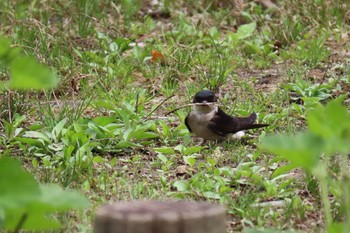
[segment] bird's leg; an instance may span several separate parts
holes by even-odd
[[[201,137],[199,144],[198,142],[198,146],[204,146],[206,142],[206,140],[202,138]]]

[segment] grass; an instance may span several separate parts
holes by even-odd
[[[259,145],[265,135],[280,132],[289,134],[306,128],[305,115],[320,102],[324,103],[349,91],[349,59],[346,52],[349,48],[349,5],[340,0],[326,1],[284,1],[278,4],[278,9],[267,7],[254,1],[242,4],[225,1],[179,1],[175,3],[166,0],[155,3],[139,1],[93,1],[79,0],[54,2],[48,5],[43,2],[4,1],[0,3],[1,34],[11,39],[14,46],[35,57],[56,71],[60,79],[59,87],[51,91],[26,93],[7,91],[1,93],[1,123],[3,132],[0,137],[0,150],[5,154],[18,157],[29,171],[41,181],[79,190],[93,202],[92,209],[56,216],[64,222],[64,232],[91,232],[95,209],[102,204],[121,200],[177,198],[218,202],[226,206],[228,213],[228,232],[235,232],[253,228],[275,228],[281,230],[297,230],[308,232],[322,231],[324,224],[319,191],[311,176],[300,170],[274,175],[275,171],[284,164],[274,156],[262,150]],[[268,128],[251,132],[251,136],[240,141],[211,144],[209,148],[196,147],[182,121],[190,109],[182,109],[164,119],[165,114],[180,105],[190,102],[194,94],[204,88],[215,90],[226,112],[237,115],[246,115],[254,111],[259,113],[259,121],[271,124]],[[151,62],[153,49],[162,54],[164,60]],[[283,205],[262,207],[256,204],[282,200]],[[332,202],[333,214],[341,219],[341,208]],[[3,71],[0,75],[1,80],[8,80],[8,74]]]

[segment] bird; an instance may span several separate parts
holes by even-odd
[[[219,108],[217,103],[217,99],[213,91],[209,90],[202,90],[194,95],[193,101],[194,105],[192,111],[186,116],[185,120],[185,124],[190,133],[192,133],[198,137],[202,138],[202,144],[207,140],[214,140],[221,141],[231,137],[232,138],[240,138],[244,136],[243,130],[255,129],[269,126],[269,124],[256,124],[257,114],[253,112],[249,116],[245,117],[236,117],[226,114],[223,110]]]

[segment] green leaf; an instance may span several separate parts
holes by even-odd
[[[54,184],[48,184],[46,185],[41,185],[40,187],[41,191],[41,195],[38,201],[35,205],[40,206],[41,209],[47,211],[60,211],[71,209],[75,209],[89,207],[89,203],[88,199],[83,196],[79,193],[75,191],[69,190],[64,190],[60,187]]]
[[[110,110],[115,110],[115,105],[112,103],[106,100],[102,99],[97,99],[92,102],[92,106],[93,105],[97,108],[99,109],[104,108]]]
[[[79,132],[75,133],[75,132],[70,135],[70,141],[75,144],[80,146],[84,145],[90,141],[90,135],[85,132]]]
[[[184,162],[190,166],[193,167],[196,162],[196,159],[194,157],[190,156],[183,156]]]
[[[246,38],[252,35],[253,33],[256,29],[256,22],[253,22],[248,24],[242,25],[240,26],[235,34],[236,38],[239,40],[241,40]]]
[[[174,154],[176,153],[174,149],[170,147],[163,147],[159,148],[153,148],[154,151],[165,154]]]
[[[99,116],[101,117],[94,118],[93,121],[94,122],[98,125],[101,126],[107,126],[107,125],[116,121],[117,120],[113,117],[103,116]]]
[[[178,151],[182,154],[185,148],[185,146],[181,144],[177,145],[175,148],[174,146],[174,150]]]
[[[265,137],[262,142],[262,147],[266,150],[270,152],[274,153],[292,162],[293,166],[302,167],[306,169],[311,169],[317,165],[319,161],[323,146],[323,140],[318,136],[308,132],[302,132],[304,133],[299,133],[293,136],[278,135],[270,136]]]
[[[104,158],[100,156],[94,156],[93,161],[95,163],[103,163],[108,161]]]
[[[138,131],[136,132],[131,134],[133,139],[137,140],[148,139],[157,138],[158,136],[157,134],[153,132],[142,131]]]
[[[121,149],[134,147],[136,148],[140,146],[141,145],[128,141],[126,141],[122,140],[121,142],[120,140],[116,146],[117,149]]]
[[[40,193],[39,185],[38,185],[33,177],[22,169],[19,162],[13,159],[5,157],[1,157],[0,160],[0,210],[5,207],[7,208],[20,207],[27,201],[32,199]]]
[[[20,208],[13,208],[7,210],[7,217],[5,221],[5,225],[7,229],[14,230],[20,220],[24,216],[26,216],[25,221],[21,229],[28,230],[43,230],[55,228],[59,227],[60,225],[56,220],[52,220],[47,218],[47,213],[54,211],[62,211],[72,209],[83,208],[89,206],[89,201],[78,193],[74,191],[66,191],[58,186],[53,184],[47,185],[40,185],[40,193],[34,198],[26,203],[27,204]]]
[[[3,37],[0,36],[0,65],[9,65],[12,61],[14,59],[19,55],[20,49],[18,48],[11,48],[11,42],[7,38]]]
[[[55,228],[59,226],[58,222],[47,218],[48,213],[55,211],[62,211],[74,208],[81,208],[89,206],[89,203],[87,199],[74,191],[65,191],[56,185],[39,185],[31,175],[22,169],[18,161],[3,156],[0,160],[0,213],[5,229],[13,231],[18,225],[21,220],[23,220],[23,224],[20,229],[27,230],[41,230]]]
[[[284,166],[279,167],[271,174],[271,178],[275,178],[292,170],[296,168],[296,165],[292,163],[293,164],[282,165]]]
[[[57,141],[62,134],[62,132],[63,128],[68,120],[69,119],[65,118],[63,119],[53,128],[51,133],[53,139],[56,143]]]
[[[168,158],[163,154],[162,153],[158,153],[157,156],[163,163],[167,163],[168,162]]]
[[[342,104],[344,97],[342,97],[331,101],[325,106],[318,106],[317,108],[310,112],[307,118],[310,131],[318,135],[324,139],[325,144],[324,148],[326,153],[331,154],[338,152],[347,152],[350,148],[350,116],[347,109]]]
[[[209,191],[205,192],[203,192],[203,195],[207,198],[213,199],[217,199],[217,200],[221,198],[221,196],[219,194]]]
[[[51,71],[48,67],[37,62],[34,58],[30,57],[18,57],[14,59],[10,65],[11,74],[11,78],[9,84],[10,88],[19,89],[35,89],[52,88],[57,85],[58,81],[56,74]]]
[[[40,132],[34,131],[26,131],[23,136],[28,138],[41,139],[42,141],[42,143],[51,143],[51,139],[45,134]]]
[[[188,183],[185,181],[175,181],[173,185],[178,191],[183,192],[188,191]]]
[[[337,99],[329,102],[326,107],[322,106],[318,106],[317,108],[310,112],[307,118],[308,122],[309,129],[316,134],[326,139],[335,136],[341,136],[343,130],[350,126],[349,118],[350,118],[346,108],[341,104],[342,98]]]
[[[10,46],[11,44],[9,40],[3,37],[0,37],[0,62],[2,57],[3,58],[6,55],[10,49]]]
[[[131,42],[132,41],[126,38],[117,38],[114,40],[116,44],[117,44],[120,51],[121,52],[123,52],[131,47],[129,45]]]
[[[12,231],[17,228],[17,226],[22,219],[24,220],[23,224],[21,227],[22,230],[45,230],[54,229],[60,227],[59,221],[55,220],[48,219],[45,213],[39,212],[37,210],[19,209],[12,209],[6,211],[5,227],[6,229]]]
[[[108,127],[112,125],[102,126],[100,126],[93,122],[89,122],[88,124],[88,128],[91,129],[94,134],[96,134],[96,138],[114,138],[115,135],[114,134]],[[119,130],[114,130],[117,131]],[[83,130],[82,132],[84,133]]]
[[[193,146],[185,148],[184,149],[183,154],[186,155],[190,155],[201,151],[203,148],[202,146]]]
[[[328,231],[326,232],[331,233],[344,233],[349,231],[349,224],[347,223],[333,223],[329,226],[328,227]]]

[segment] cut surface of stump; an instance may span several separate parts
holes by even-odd
[[[219,205],[202,202],[176,201],[132,201],[130,202],[122,202],[111,205],[104,205],[97,210],[94,228],[94,233],[222,233],[226,232],[225,222],[226,214],[225,208]]]

